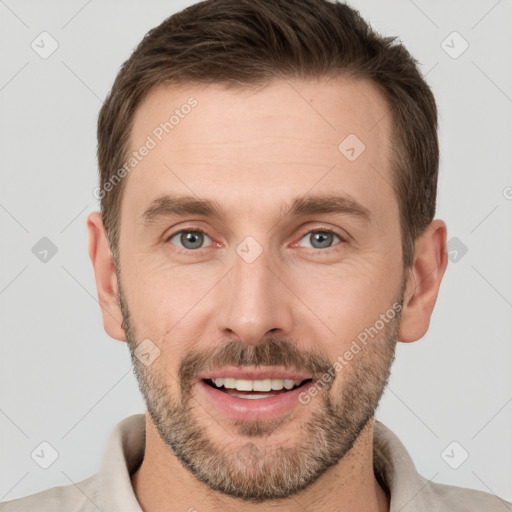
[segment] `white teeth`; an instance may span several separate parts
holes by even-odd
[[[271,382],[271,388],[274,390],[279,390],[283,389],[284,385],[284,381],[280,379],[272,379]]]
[[[284,379],[273,379],[251,380],[228,378],[216,378],[213,382],[217,388],[223,387],[227,389],[235,389],[239,391],[248,391],[267,392],[273,390],[282,390],[283,388],[290,390],[295,386],[301,385],[302,381],[300,380]]]
[[[274,395],[260,394],[245,395],[241,395],[234,393],[232,393],[232,396],[245,399],[259,399],[272,397]]]
[[[293,388],[294,386],[294,381],[289,379],[285,379],[284,382],[284,387],[289,390]]]
[[[225,378],[224,381],[224,387],[228,389],[234,389],[236,385],[236,379],[232,378]]]
[[[270,379],[267,379],[263,380],[257,380],[252,382],[252,387],[254,391],[265,392],[270,391],[272,388],[272,380]]]
[[[239,390],[240,391],[252,391],[253,389],[253,381],[247,380],[237,379],[235,382],[235,389]]]

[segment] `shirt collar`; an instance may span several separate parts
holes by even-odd
[[[124,419],[116,425],[109,438],[103,458],[99,475],[99,481],[101,497],[104,505],[104,510],[119,510],[125,512],[142,512],[131,483],[131,476],[139,466],[143,458],[145,447],[145,414],[135,414]]]
[[[427,496],[430,490],[429,486],[430,482],[417,472],[413,461],[400,439],[387,427],[381,421],[375,420],[374,427],[373,456],[374,473],[379,481],[383,482],[390,495],[390,512],[406,512],[410,510],[421,512],[429,510]]]
[[[108,440],[99,475],[100,491],[105,510],[123,510],[123,512],[142,512],[134,492],[130,476],[137,470],[144,456],[145,444],[145,414],[136,414],[126,418],[116,425]],[[417,472],[413,462],[405,447],[392,431],[379,421],[375,419],[374,428],[373,463],[376,477],[390,492],[390,512],[407,511],[409,506],[417,512],[426,511],[425,502],[421,493],[430,483]]]

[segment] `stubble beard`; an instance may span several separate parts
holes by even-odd
[[[287,426],[284,419],[253,422],[239,421],[234,424],[236,435],[227,433],[230,426],[222,427],[200,407],[193,394],[193,382],[198,370],[213,364],[236,365],[267,365],[288,366],[292,361],[297,370],[309,370],[314,375],[321,375],[333,365],[326,358],[316,352],[298,351],[295,344],[283,338],[268,338],[258,345],[247,345],[232,341],[208,351],[189,353],[181,363],[178,377],[180,392],[171,392],[169,384],[176,380],[164,369],[144,365],[134,353],[137,344],[135,331],[120,285],[118,298],[123,316],[123,326],[129,346],[135,374],[149,413],[162,439],[183,465],[196,477],[212,489],[229,496],[257,503],[287,498],[296,494],[310,485],[348,453],[367,424],[373,417],[388,380],[395,355],[395,349],[400,321],[400,311],[385,326],[318,395],[319,400],[297,407],[312,407],[308,418],[295,431],[299,432],[292,447],[272,443],[272,434]],[[209,433],[211,427],[225,432],[226,441],[221,444],[215,441]],[[333,394],[333,386],[341,377],[343,381]],[[403,290],[398,303],[403,304]],[[205,419],[201,420],[197,417],[197,411]]]

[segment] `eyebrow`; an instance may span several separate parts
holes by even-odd
[[[156,198],[140,216],[141,225],[148,226],[163,218],[190,215],[197,215],[214,218],[221,220],[228,217],[227,212],[220,203],[214,200],[200,198],[192,196],[182,196],[166,194]],[[303,217],[318,214],[342,214],[360,218],[366,222],[371,221],[371,213],[367,208],[346,194],[326,194],[322,195],[308,195],[295,198],[290,206],[283,205],[282,210],[289,211],[284,216],[297,217]]]

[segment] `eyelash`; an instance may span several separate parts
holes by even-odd
[[[300,234],[298,241],[300,242],[306,235],[319,232],[322,233],[331,234],[339,238],[340,242],[336,243],[330,247],[324,249],[308,248],[316,254],[319,253],[326,253],[336,249],[337,246],[347,241],[346,238],[339,233],[327,227],[318,227],[318,228],[306,230]],[[202,233],[211,239],[204,229],[189,227],[181,229],[166,237],[165,242],[169,242],[172,238],[181,233],[194,232]],[[200,253],[208,247],[205,247],[197,249],[187,249],[175,246],[180,252],[189,253]],[[294,245],[299,242],[294,242]]]

